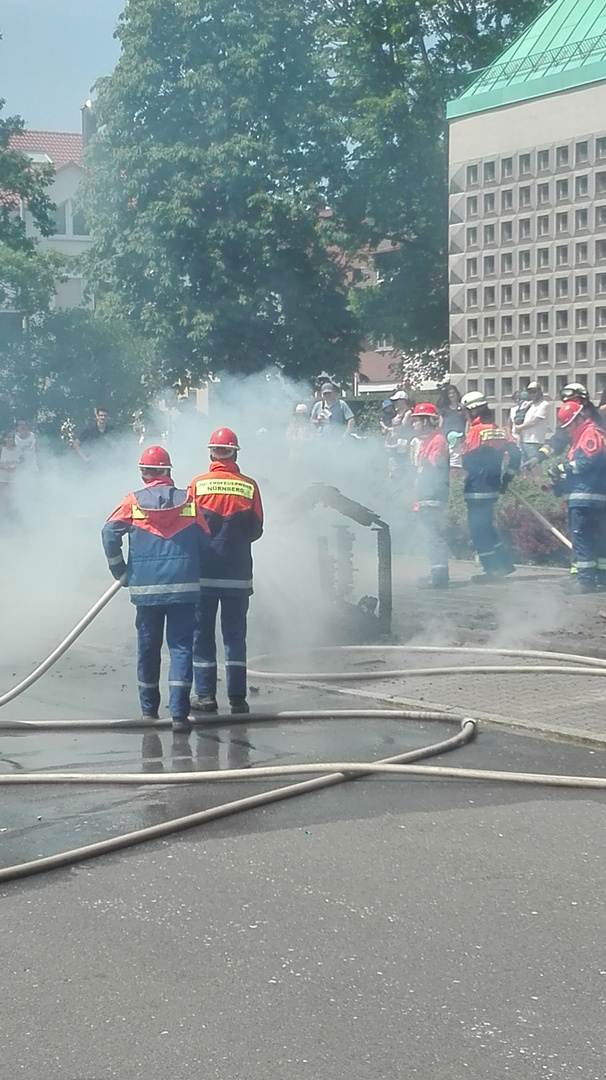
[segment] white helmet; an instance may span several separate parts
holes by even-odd
[[[483,394],[477,391],[473,391],[465,394],[461,400],[461,405],[467,409],[472,410],[487,406],[488,402]]]

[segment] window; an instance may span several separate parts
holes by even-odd
[[[467,352],[467,364],[469,369],[477,369],[479,365],[478,364],[478,349],[469,349]]]
[[[513,224],[511,221],[501,222],[501,241],[506,242],[511,241],[513,237]]]
[[[478,318],[467,319],[467,338],[478,338]]]
[[[495,274],[495,257],[492,255],[488,256],[485,256],[483,264],[484,268],[484,276],[491,276]]]
[[[477,185],[479,176],[478,165],[469,165],[467,168],[467,186],[469,187]]]
[[[577,265],[579,265],[588,262],[588,244],[585,242],[580,242],[575,245],[575,261]]]
[[[596,227],[606,225],[606,205],[596,206]]]
[[[606,359],[606,340],[598,339],[595,343],[595,360],[602,360]]]
[[[568,329],[568,312],[565,310],[556,310],[556,331],[563,331]]]
[[[569,187],[567,178],[556,182],[556,199],[559,201],[563,200],[568,199],[568,193]]]
[[[576,297],[586,295],[588,294],[588,277],[585,275],[581,275],[576,277],[575,282],[575,293]]]
[[[484,319],[484,337],[491,337],[495,336],[496,322],[495,317],[488,317]]]
[[[542,279],[537,281],[537,301],[549,299],[549,279]]]
[[[484,244],[493,244],[495,241],[495,224],[488,224],[484,226]]]
[[[595,323],[596,327],[606,327],[606,307],[597,307],[595,314]]]
[[[546,311],[541,311],[537,313],[537,333],[549,333],[549,313]]]
[[[539,205],[547,203],[549,200],[549,183],[542,183],[537,185],[537,202]]]
[[[478,240],[478,231],[476,227],[468,227],[467,230],[467,247],[472,247],[477,246]]]
[[[501,165],[501,178],[506,179],[512,177],[513,173],[513,161],[512,157],[502,158]]]
[[[530,186],[525,186],[519,188],[519,207],[529,207],[531,204],[531,190]]]
[[[490,397],[495,397],[495,378],[488,378],[484,380],[484,392],[485,396]],[[489,364],[487,361],[485,367],[494,366],[494,360],[492,364]],[[494,352],[494,350],[487,350],[487,352],[491,351]]]
[[[467,259],[466,269],[467,275],[467,279],[473,278],[478,276],[478,262],[477,258]]]
[[[588,162],[589,158],[589,147],[587,141],[582,141],[577,143],[575,149],[575,158],[576,164],[580,164]]]
[[[83,211],[79,209],[73,209],[73,202],[72,205],[72,236],[87,236],[89,235],[85,216]]]
[[[549,232],[549,215],[542,215],[537,218],[537,236],[546,236]]]
[[[530,365],[530,345],[520,345],[519,348],[519,361],[520,365]]]
[[[549,150],[543,150],[538,152],[537,157],[537,169],[539,172],[547,170],[549,167]]]
[[[495,211],[495,193],[488,193],[484,195],[484,213],[491,213]]]
[[[513,288],[511,284],[503,284],[501,287],[501,304],[504,305],[511,304],[513,301]]]
[[[595,178],[595,191],[596,195],[603,194],[606,192],[606,172],[597,172]]]
[[[556,233],[568,232],[568,213],[564,212],[556,213]]]
[[[519,171],[521,176],[530,174],[531,168],[531,157],[529,153],[520,154],[519,159]]]
[[[502,191],[501,196],[501,211],[507,211],[513,208],[513,189],[507,189]]]
[[[471,196],[467,198],[467,217],[473,217],[477,216],[478,212],[478,200],[477,196]]]
[[[504,367],[508,367],[513,365],[513,350],[511,346],[507,346],[502,348],[501,354],[502,366]]]
[[[63,201],[57,205],[55,210],[50,213],[51,220],[53,221],[55,228],[55,233],[58,235],[66,235],[67,229],[67,201]]]
[[[588,309],[584,308],[580,308],[575,310],[575,328],[579,330],[588,329]]]
[[[468,381],[468,392],[474,392],[478,390],[478,386],[479,384],[477,379],[473,379]]]
[[[512,253],[503,253],[501,256],[501,273],[511,273],[513,268],[513,258]]]
[[[549,248],[539,248],[537,251],[537,269],[544,269],[549,267]]]
[[[561,399],[561,395],[564,388],[571,380],[570,374],[564,374],[556,376],[556,397]]]
[[[567,146],[561,146],[556,148],[556,167],[564,167],[568,165],[569,161],[569,151]]]
[[[503,377],[501,384],[501,389],[502,397],[510,397],[513,392],[513,379],[510,377]]]
[[[575,178],[575,197],[580,198],[587,197],[589,188],[588,179],[588,175],[582,175]]]
[[[484,349],[484,364],[485,368],[494,368],[496,365],[496,350],[492,347]],[[485,393],[490,396],[494,396],[494,379],[490,380],[485,380]],[[488,388],[488,384],[492,384],[492,392]]]
[[[484,183],[495,181],[496,171],[495,161],[489,162],[484,162]]]
[[[575,344],[575,362],[584,362],[588,360],[588,345],[587,341],[577,341]]]
[[[524,218],[519,221],[519,240],[529,239],[531,234],[531,218]]]
[[[467,289],[467,308],[473,308],[478,306],[478,292],[477,288]]]
[[[568,263],[568,245],[563,245],[556,247],[556,266],[564,265]]]
[[[519,303],[526,303],[530,301],[531,295],[531,289],[530,282],[523,282],[519,284]]]
[[[519,252],[519,270],[522,272],[530,270],[531,256],[530,250],[524,250]]]
[[[513,318],[511,315],[501,316],[501,335],[511,335],[513,332]]]
[[[484,289],[484,306],[494,306],[495,304],[496,293],[495,286],[486,286]]]
[[[602,159],[606,158],[606,137],[596,138],[596,159]]]
[[[519,327],[519,334],[529,334],[531,330],[531,319],[530,314],[523,313],[519,315],[518,325]]]
[[[606,261],[606,240],[596,240],[595,247],[596,262],[602,262]]]
[[[549,345],[546,343],[540,343],[537,347],[537,362],[540,364],[549,364]]]
[[[575,211],[575,231],[578,232],[583,231],[588,229],[588,211],[585,209]]]
[[[556,343],[555,351],[555,355],[556,363],[561,363],[568,362],[568,343]]]
[[[567,278],[557,278],[555,285],[555,292],[556,298],[563,298],[568,296],[569,292],[569,283]]]

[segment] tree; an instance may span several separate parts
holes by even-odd
[[[324,367],[346,376],[355,370],[360,342],[355,317],[349,309],[340,254],[345,239],[332,218],[323,215],[329,179],[341,173],[341,127],[329,108],[331,89],[325,47],[314,31],[324,0],[306,0],[289,6],[278,0],[129,0],[117,29],[123,51],[113,75],[99,82],[95,109],[98,128],[89,157],[90,174],[84,195],[93,244],[87,273],[101,310],[126,313],[160,344],[167,374],[200,376],[210,371],[255,371],[275,363],[292,377],[313,373]]]
[[[27,156],[9,146],[11,136],[23,132],[23,122],[19,116],[0,117],[0,303],[24,315],[29,315],[47,308],[54,293],[61,262],[53,252],[39,252],[36,239],[27,235],[25,221],[20,213],[21,205],[31,213],[35,224],[42,236],[49,236],[55,231],[52,216],[53,205],[46,190],[54,175],[53,165],[34,165]],[[0,98],[0,114],[5,102]]]
[[[102,404],[109,408],[117,424],[129,424],[135,410],[143,407],[162,386],[158,361],[152,346],[140,339],[124,321],[98,319],[90,310],[82,309],[51,311],[30,320],[27,333],[4,345],[1,356],[0,375],[0,397],[4,410],[0,423],[7,425],[13,423],[16,416],[23,415],[48,434],[58,436],[63,422],[69,419],[79,426],[89,419],[93,404]]]
[[[326,46],[332,53],[335,109],[343,119],[344,136],[348,151],[346,182],[333,202],[352,250],[375,250],[382,240],[392,240],[392,248],[374,257],[382,284],[353,292],[352,302],[368,334],[376,339],[390,337],[396,346],[412,352],[439,346],[448,336],[447,269],[447,145],[446,104],[469,84],[471,71],[486,67],[548,5],[548,0],[364,0],[326,0],[323,23]]]

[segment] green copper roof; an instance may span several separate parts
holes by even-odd
[[[448,105],[447,115],[450,119],[554,93],[606,79],[606,0],[554,0],[553,4],[535,20],[525,32],[489,67],[485,69],[463,94]]]

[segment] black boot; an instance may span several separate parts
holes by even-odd
[[[249,706],[244,696],[230,696],[229,701],[232,714],[246,714],[250,712]]]
[[[191,710],[195,712],[199,712],[207,714],[216,714],[218,711],[218,706],[216,698],[214,695],[202,695],[193,699],[191,706]]]

